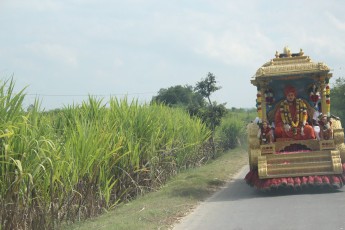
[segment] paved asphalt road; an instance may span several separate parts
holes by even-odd
[[[206,229],[219,230],[223,229],[230,230],[288,230],[334,230],[345,229],[345,188],[338,190],[317,189],[305,191],[286,191],[267,194],[257,191],[246,184],[243,178],[248,171],[248,167],[244,167],[234,181],[226,185],[226,187],[204,202],[192,213],[175,226],[174,230],[201,230]]]

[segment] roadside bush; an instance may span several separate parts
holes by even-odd
[[[236,147],[241,145],[242,142],[244,142],[245,134],[245,123],[240,119],[233,116],[227,116],[227,117],[223,119],[221,125],[217,128],[216,132],[216,136],[217,142],[220,148],[225,151],[226,150],[236,148]]]

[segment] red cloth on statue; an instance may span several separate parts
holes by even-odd
[[[304,135],[301,134],[301,128],[303,123],[301,120],[297,128],[297,135],[293,134],[293,128],[291,124],[290,127],[290,131],[286,132],[284,127],[284,123],[282,120],[280,112],[280,108],[278,108],[275,115],[275,136],[278,138],[292,138],[296,140],[309,139],[314,139],[315,137],[314,131],[312,127],[310,125],[306,124],[304,128]],[[291,115],[293,121],[296,122],[296,105],[295,101],[289,105],[289,108]]]

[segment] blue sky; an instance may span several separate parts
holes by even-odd
[[[87,95],[104,95],[104,102],[108,101],[110,94],[121,98],[126,94],[131,98],[137,98],[140,102],[149,101],[160,89],[176,85],[194,85],[211,71],[223,88],[213,95],[212,99],[220,103],[226,102],[228,107],[254,107],[256,90],[250,83],[250,79],[261,65],[273,58],[276,50],[282,52],[284,46],[289,45],[292,52],[299,52],[300,47],[314,62],[325,62],[333,71],[334,78],[344,77],[345,45],[345,1],[254,1],[196,0],[124,0],[120,1],[92,0],[0,0],[0,78],[5,79],[14,75],[17,91],[28,85],[25,106],[33,102],[36,94],[41,99],[43,108],[47,110],[57,108],[87,99]]]

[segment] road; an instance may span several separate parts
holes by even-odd
[[[204,202],[192,213],[175,226],[173,230],[219,230],[223,229],[230,230],[303,230],[338,230],[345,229],[345,188],[337,190],[322,189],[318,189],[303,191],[284,191],[273,193],[266,193],[260,192],[248,186],[243,179],[248,170],[245,166],[232,182],[228,183],[223,189]]]

